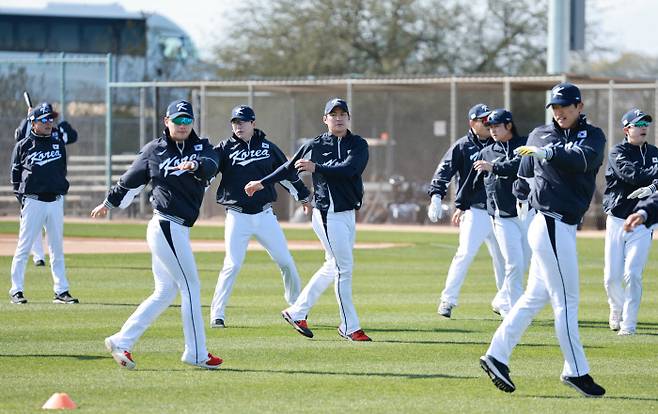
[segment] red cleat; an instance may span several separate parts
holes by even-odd
[[[350,334],[346,335],[341,332],[338,328],[338,333],[344,338],[351,341],[372,341],[372,339],[368,336],[365,333],[362,329],[360,329]]]
[[[302,335],[309,338],[313,338],[313,333],[308,327],[306,319],[300,320],[294,320],[288,312],[282,311],[281,313],[283,318],[297,331]]]

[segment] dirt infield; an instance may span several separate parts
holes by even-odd
[[[112,253],[141,253],[150,252],[145,239],[121,239],[66,237],[64,240],[64,253],[69,254]],[[221,252],[225,251],[225,245],[223,241],[193,240],[192,245],[193,251],[198,252]],[[0,235],[0,256],[13,256],[16,247],[17,239],[16,235]],[[289,241],[288,243],[290,250],[321,250],[321,246],[319,242],[315,241]],[[372,249],[389,248],[403,246],[402,244],[388,243],[356,243],[356,249]],[[249,243],[249,249],[254,250],[265,250],[262,246],[254,240]]]

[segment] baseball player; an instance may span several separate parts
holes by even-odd
[[[76,130],[72,128],[70,124],[66,121],[61,121],[52,130],[52,135],[57,135],[63,140],[66,145],[77,142],[78,135]],[[38,232],[31,249],[31,253],[33,257],[34,266],[40,267],[45,266],[45,256],[43,246],[43,232]],[[17,142],[26,137],[31,129],[30,112],[34,109],[30,107],[28,110],[28,114],[27,118],[23,119],[19,126],[15,129],[15,140]]]
[[[483,188],[472,194],[467,207],[456,201],[466,201],[465,197],[460,197],[466,179],[480,151],[493,142],[484,121],[491,110],[485,105],[477,104],[470,109],[468,114],[469,130],[465,136],[456,141],[443,157],[435,172],[428,191],[431,201],[428,211],[428,219],[436,223],[443,213],[441,202],[447,194],[449,183],[454,175],[458,174],[457,195],[455,204],[456,210],[452,217],[452,224],[460,227],[459,246],[450,266],[438,308],[438,314],[450,319],[453,306],[457,306],[460,289],[466,277],[467,270],[484,241],[492,258],[496,284],[498,292],[492,303],[493,311],[500,314],[500,309],[505,303],[501,291],[504,287],[504,260],[494,236],[490,219],[486,210],[486,195]]]
[[[501,316],[505,316],[523,292],[523,276],[530,259],[530,249],[527,241],[525,224],[518,218],[516,205],[517,201],[512,191],[513,183],[516,179],[521,158],[513,153],[515,149],[526,143],[526,138],[519,136],[510,112],[502,108],[493,110],[486,118],[485,124],[489,129],[494,142],[481,150],[469,174],[456,202],[468,208],[474,192],[481,191],[481,187],[485,188],[487,211],[491,219],[494,235],[505,262],[505,278],[499,296],[501,303],[498,309]]]
[[[67,193],[69,186],[66,176],[67,169],[66,160],[65,138],[59,129],[53,127],[58,114],[49,103],[44,102],[31,110],[28,118],[30,122],[29,131],[14,147],[12,158],[11,179],[15,194],[21,205],[19,238],[11,268],[12,285],[9,293],[13,304],[26,304],[27,300],[24,295],[24,283],[25,269],[30,249],[44,226],[47,230],[51,265],[51,272],[54,283],[54,303],[63,304],[74,304],[79,302],[77,298],[72,297],[69,291],[69,285],[66,275],[63,248],[63,196]]]
[[[152,267],[155,283],[155,291],[135,311],[124,324],[120,331],[105,339],[105,346],[120,367],[133,370],[136,365],[131,353],[133,345],[162,312],[166,310],[180,291],[185,348],[181,359],[184,363],[206,369],[218,369],[222,363],[222,359],[208,352],[201,310],[199,278],[190,242],[190,229],[198,217],[205,190],[218,169],[218,157],[207,139],[198,137],[192,126],[194,115],[192,105],[185,100],[177,100],[169,104],[164,120],[165,127],[162,135],[144,146],[131,166],[108,192],[106,199],[91,211],[91,217],[104,217],[111,208],[129,206],[136,195],[150,182],[152,187],[151,203],[155,212],[147,227],[147,241],[152,254]]]
[[[294,304],[282,311],[283,318],[299,333],[309,338],[313,338],[313,332],[308,328],[307,315],[320,296],[333,281],[339,307],[340,323],[338,330],[339,335],[350,341],[371,341],[362,329],[352,299],[353,248],[355,241],[355,213],[362,205],[363,190],[362,175],[369,158],[367,142],[361,137],[352,133],[349,129],[350,114],[346,100],[334,98],[326,102],[323,120],[329,130],[314,138],[300,148],[292,159],[262,180],[248,183],[245,190],[249,196],[286,176],[294,169],[312,173],[314,189],[314,207],[312,217],[312,225],[325,250],[325,262],[307,284]]]
[[[576,244],[576,229],[589,205],[596,186],[596,174],[602,163],[605,149],[605,137],[601,129],[587,123],[582,113],[583,107],[580,91],[574,84],[562,83],[553,87],[548,107],[552,109],[553,123],[535,128],[531,133],[525,146],[517,147],[515,153],[524,157],[522,164],[530,157],[534,158],[534,185],[530,186],[529,200],[533,208],[537,211],[528,228],[528,238],[532,254],[527,288],[499,326],[485,355],[480,358],[480,365],[500,390],[512,393],[516,388],[510,377],[508,365],[512,351],[536,314],[550,301],[554,312],[556,333],[565,362],[561,377],[562,382],[588,397],[601,397],[606,391],[592,379],[578,331],[579,277]]]
[[[241,105],[233,108],[231,118],[232,136],[219,144],[215,149],[218,153],[222,178],[217,191],[217,202],[226,206],[225,235],[226,252],[223,267],[219,275],[210,310],[211,328],[225,328],[225,310],[236,278],[244,260],[249,240],[253,235],[261,243],[280,268],[284,286],[284,297],[287,303],[292,304],[298,297],[301,287],[299,275],[282,230],[272,209],[272,204],[276,199],[275,183],[268,184],[265,189],[255,197],[247,197],[243,189],[247,183],[271,173],[288,160],[274,143],[267,139],[264,132],[255,128],[255,113],[249,106]],[[309,192],[294,170],[281,179],[280,184],[289,191],[296,200],[303,203],[305,213],[311,212],[308,204]]]
[[[604,283],[610,308],[609,325],[611,330],[618,331],[618,335],[631,335],[635,333],[642,292],[642,274],[650,251],[652,239],[652,229],[640,225],[629,232],[624,230],[624,222],[633,211],[639,200],[633,195],[640,187],[651,186],[654,182],[658,183],[658,148],[646,142],[648,127],[652,121],[652,117],[638,109],[633,108],[623,116],[621,121],[625,137],[624,141],[614,146],[609,152],[606,173],[606,188],[604,193],[603,208],[607,215],[606,225]]]

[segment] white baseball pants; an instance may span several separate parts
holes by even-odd
[[[45,226],[48,234],[47,238],[51,264],[51,272],[54,284],[53,290],[57,294],[70,290],[66,275],[63,248],[63,223],[64,215],[63,208],[64,198],[60,197],[52,202],[46,202],[26,197],[21,211],[19,238],[12,262],[11,271],[12,285],[9,292],[11,296],[20,291],[24,291],[24,284],[25,270],[29,254],[35,239]]]
[[[225,310],[237,276],[244,261],[249,241],[253,235],[277,264],[280,269],[284,286],[284,298],[288,304],[294,303],[298,296],[301,288],[301,282],[296,266],[288,248],[287,241],[274,213],[271,208],[260,213],[254,214],[246,214],[227,209],[225,224],[225,241],[226,251],[223,267],[220,272],[212,301],[210,314],[211,320],[218,319],[225,319]]]
[[[500,291],[500,302],[499,309],[506,315],[514,304],[523,293],[523,278],[530,260],[530,247],[527,240],[527,232],[525,224],[517,217],[510,217],[506,218],[496,217],[492,217],[493,232],[495,236],[502,255],[504,259],[505,275],[503,288]]]
[[[325,263],[316,272],[302,291],[295,303],[286,310],[294,320],[306,319],[309,312],[320,296],[333,281],[335,294],[339,307],[340,324],[339,329],[345,336],[361,329],[360,324],[352,298],[353,249],[355,241],[355,210],[340,212],[323,212],[314,208],[312,218],[312,225],[325,251]]]
[[[565,361],[562,374],[566,376],[582,376],[590,371],[579,336],[578,326],[579,279],[578,260],[576,246],[576,226],[563,223],[541,213],[537,213],[529,226],[528,238],[532,253],[527,289],[513,307],[495,332],[487,354],[508,365],[512,351],[536,314],[550,301],[553,308],[555,320],[555,330]]]
[[[632,331],[636,329],[637,322],[642,293],[642,274],[650,252],[652,239],[652,230],[643,225],[637,226],[632,232],[624,232],[623,225],[625,220],[608,215],[606,222],[604,285],[606,290],[611,311],[621,315],[622,320],[620,325],[621,329]]]
[[[181,312],[185,342],[185,349],[181,360],[195,364],[207,360],[206,338],[202,317],[200,297],[200,283],[189,237],[190,228],[175,223],[155,215],[148,224],[147,233],[147,241],[152,253],[152,268],[155,285],[155,291],[143,302],[138,307],[125,323],[119,332],[111,336],[111,340],[118,348],[130,350],[145,331],[174,300],[179,292],[181,296]]]
[[[457,306],[460,290],[466,277],[468,269],[483,242],[485,242],[492,258],[496,286],[499,292],[504,289],[505,271],[504,259],[494,236],[490,217],[485,209],[470,208],[463,213],[460,224],[459,239],[459,246],[451,263],[446,280],[445,287],[441,295],[441,300]],[[501,298],[506,296],[501,293],[496,295],[491,305],[497,306],[503,302]]]

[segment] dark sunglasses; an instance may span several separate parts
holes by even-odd
[[[192,124],[193,120],[193,118],[185,117],[178,117],[173,119],[172,118],[172,122],[177,125],[188,125]]]
[[[631,127],[636,127],[640,128],[642,127],[646,127],[650,126],[651,123],[647,121],[638,121],[634,123],[629,125]]]
[[[39,121],[44,124],[49,123],[55,122],[53,117],[43,117],[45,118],[41,118],[37,121]]]

